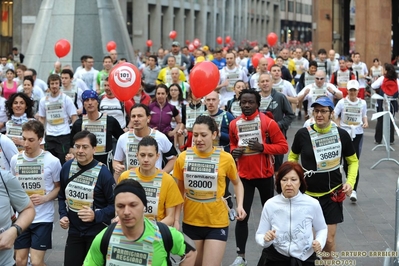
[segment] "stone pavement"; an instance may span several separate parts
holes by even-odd
[[[370,251],[384,251],[388,248],[394,249],[395,220],[395,194],[397,181],[399,174],[399,165],[393,162],[382,162],[373,169],[369,168],[380,159],[386,157],[385,149],[380,147],[375,151],[371,151],[374,146],[374,133],[375,121],[370,121],[371,113],[369,113],[369,120],[370,128],[365,130],[363,147],[360,166],[360,180],[358,188],[358,203],[352,204],[348,198],[344,203],[344,222],[338,225],[336,238],[338,243],[336,249],[342,259],[349,259],[343,265],[357,265],[370,266],[383,265],[384,258],[374,258],[368,256]],[[248,266],[256,266],[262,250],[255,242],[254,237],[259,221],[262,208],[258,194],[256,193],[249,223],[249,235],[246,250],[246,257],[248,261]],[[66,231],[60,228],[58,221],[58,215],[56,215],[53,238],[53,249],[46,252],[46,266],[63,266],[63,256],[66,237]],[[235,222],[232,222],[229,231],[229,237],[223,263],[226,266],[233,262],[236,256],[235,247],[235,237],[234,232]],[[303,124],[304,120],[295,120],[288,132],[288,140],[290,144],[296,132]],[[399,161],[399,139],[396,135],[396,142],[392,147],[397,150],[391,153],[391,157]],[[341,252],[355,252],[353,251],[366,252],[367,256],[361,253],[355,255],[361,255],[354,258],[354,254],[343,254],[350,257],[343,258]]]

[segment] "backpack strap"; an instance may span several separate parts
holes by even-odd
[[[167,253],[167,265],[170,266],[172,265],[170,258],[170,253],[173,246],[173,239],[169,228],[166,224],[159,222],[157,222],[157,225],[159,229],[162,236],[162,237],[164,248]]]
[[[165,224],[157,221],[157,225],[161,234],[165,250],[167,253],[167,265],[170,266],[172,265],[170,259],[170,253],[173,246],[173,239],[170,231],[168,226]],[[109,225],[104,233],[104,234],[101,240],[100,246],[100,250],[103,256],[104,260],[104,265],[106,261],[107,251],[110,239],[115,228],[117,223],[116,222]]]
[[[100,246],[100,250],[103,256],[104,260],[104,266],[106,262],[107,251],[110,239],[114,230],[116,226],[117,222],[110,224],[107,228],[101,240]]]
[[[338,71],[336,71],[333,73],[334,77],[333,84],[336,86],[338,86],[337,81],[337,77]],[[349,75],[350,75],[349,79],[351,76],[351,71]]]

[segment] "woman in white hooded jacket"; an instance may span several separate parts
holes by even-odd
[[[261,246],[265,248],[262,253],[258,266],[268,265],[266,266],[275,265],[281,266],[288,265],[314,265],[314,261],[317,260],[316,252],[321,252],[326,242],[327,234],[327,226],[325,222],[321,207],[317,200],[305,194],[306,186],[303,169],[297,162],[285,162],[280,168],[275,180],[276,190],[279,194],[270,199],[265,203],[256,235],[256,242]],[[313,228],[315,233],[315,238],[313,232]]]

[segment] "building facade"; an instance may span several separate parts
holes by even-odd
[[[281,42],[289,43],[294,40],[303,43],[312,41],[312,0],[281,0],[280,5],[280,11],[281,25],[280,38]]]
[[[133,45],[136,49],[145,49],[145,44],[147,40],[152,40],[154,49],[161,47],[170,47],[172,41],[169,37],[170,30],[175,30],[177,34],[176,40],[183,44],[193,41],[197,37],[203,45],[208,45],[211,47],[217,47],[216,38],[220,36],[224,40],[226,36],[230,36],[232,41],[238,46],[245,40],[252,41],[256,40],[260,43],[265,43],[268,32],[278,32],[280,27],[279,0],[271,0],[267,1],[263,0],[149,0],[145,1],[129,0],[126,3],[126,15],[129,31],[132,37]]]
[[[379,1],[357,0],[324,0],[326,1],[313,0],[313,23],[312,27],[313,35],[313,48],[316,52],[320,48],[336,50],[340,54],[346,55],[352,52],[359,52],[361,55],[361,60],[370,66],[374,58],[379,58],[382,63],[391,62],[391,56],[399,53],[399,27],[397,22],[399,15],[399,3],[395,0],[383,0]]]
[[[244,41],[257,41],[261,44],[265,43],[267,34],[271,32],[280,32],[280,0],[109,0],[119,2],[126,21],[126,25],[132,41],[134,49],[146,50],[146,40],[153,40],[153,51],[159,47],[170,47],[172,41],[169,37],[170,31],[174,30],[178,33],[176,40],[183,44],[188,41],[192,42],[194,38],[198,38],[202,45],[217,46],[216,39],[219,35],[224,40],[226,36],[230,36],[232,41],[238,46]],[[17,46],[21,52],[26,52],[41,4],[43,0],[0,0],[0,6],[2,17],[0,24],[0,54],[7,54],[13,46]]]

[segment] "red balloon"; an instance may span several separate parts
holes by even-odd
[[[106,46],[108,52],[112,51],[110,50],[115,50],[117,46],[117,44],[113,41],[109,41]]]
[[[230,43],[231,39],[231,37],[230,36],[226,36],[225,41],[226,43]]]
[[[188,47],[190,52],[192,52],[196,49],[195,48],[193,44],[189,44]]]
[[[217,37],[216,42],[221,45],[223,42],[223,41],[222,37],[218,36],[220,37]]]
[[[268,71],[270,71],[272,66],[276,63],[275,62],[273,58],[269,57],[267,58],[268,62]]]
[[[59,58],[65,57],[70,51],[71,46],[68,40],[64,39],[59,39],[61,40],[57,41],[54,47],[55,53]]]
[[[272,32],[270,33],[269,33],[267,37],[267,41],[270,46],[274,46],[277,42],[278,38],[276,34],[277,33]]]
[[[199,63],[194,66],[190,73],[190,84],[192,92],[196,98],[200,98],[205,96],[214,90],[217,86],[219,82],[220,76],[219,70],[215,64],[208,61],[204,61]]]
[[[259,53],[255,53],[257,54],[253,55],[252,60],[252,64],[254,67],[256,69],[258,65],[259,61],[263,56],[263,54]]]
[[[177,32],[174,30],[173,30],[169,33],[169,37],[172,39],[175,39],[177,36]]]
[[[197,38],[193,40],[193,44],[195,48],[198,48],[200,45],[200,40]]]
[[[141,76],[140,72],[137,67],[130,63],[122,63],[113,67],[109,75],[109,85],[111,90],[118,100],[122,101],[126,101],[131,99],[137,93],[141,86]]]
[[[152,47],[153,43],[152,40],[147,40],[146,44],[148,47]]]
[[[185,42],[187,46],[188,45],[190,44],[190,40],[186,40]]]

